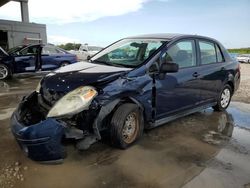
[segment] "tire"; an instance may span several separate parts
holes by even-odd
[[[0,80],[2,80],[7,79],[11,77],[11,72],[7,66],[3,64],[0,64]]]
[[[222,111],[226,110],[230,103],[232,95],[232,90],[231,85],[230,87],[227,83],[223,88],[221,92],[220,93],[219,98],[217,100],[217,104],[212,108],[216,111]]]
[[[64,61],[66,62],[62,62],[61,64],[61,68],[62,67],[69,65],[71,63]]]
[[[134,144],[141,136],[143,134],[144,126],[143,114],[142,112],[137,105],[130,103],[125,103],[127,104],[122,104],[115,112],[111,120],[110,135],[111,144],[116,147],[120,148],[121,149],[125,149],[130,146]]]

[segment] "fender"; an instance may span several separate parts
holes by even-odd
[[[107,115],[108,115],[112,112],[115,107],[120,101],[120,99],[116,99],[109,103],[104,106],[102,106],[95,120],[94,119],[93,128],[94,132],[97,139],[100,140],[101,138],[100,132],[102,124],[102,122]]]
[[[235,88],[235,76],[231,73],[229,73],[228,76],[227,82],[232,88],[234,94]],[[226,84],[225,82],[224,84]]]
[[[95,120],[94,119],[93,128],[94,132],[98,140],[100,140],[101,139],[100,130],[102,130],[102,123],[105,118],[117,107],[120,102],[129,101],[134,103],[138,105],[139,107],[143,112],[144,114],[144,106],[136,99],[131,96],[126,98],[120,99],[116,99],[109,103],[104,106],[102,106]]]
[[[4,64],[3,65],[7,66],[11,73],[11,75],[14,71],[14,64],[13,64],[14,62],[14,58],[10,56],[8,56],[4,57],[4,58],[0,60],[0,64]]]

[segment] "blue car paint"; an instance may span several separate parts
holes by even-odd
[[[0,60],[0,63],[6,65],[13,74],[17,73],[34,72],[35,70],[35,63],[36,59],[35,55],[31,54],[32,55],[17,55],[13,53],[14,54],[9,54],[9,56],[5,57]],[[60,67],[62,63],[65,63],[72,64],[77,62],[77,58],[76,55],[63,51],[63,53],[51,54],[41,54],[42,66],[42,71],[47,71],[56,69]],[[29,45],[22,48],[21,47],[21,51],[25,49],[25,48],[37,46],[38,47],[44,47],[44,45]]]
[[[161,120],[167,117],[171,120],[184,115],[194,112],[193,109],[200,109],[209,107],[215,104],[215,103],[224,84],[232,84],[234,91],[238,89],[240,78],[238,63],[230,58],[224,48],[220,46],[224,55],[226,63],[219,63],[199,66],[199,57],[197,63],[197,67],[179,69],[178,73],[167,73],[163,78],[158,74],[152,74],[148,72],[149,67],[154,63],[156,58],[158,58],[164,49],[169,47],[173,43],[184,38],[182,37],[176,37],[164,46],[151,58],[141,66],[131,70],[112,73],[84,73],[84,69],[73,70],[63,73],[53,73],[43,78],[41,82],[41,89],[39,94],[33,94],[41,98],[47,106],[53,106],[62,96],[80,86],[87,85],[93,86],[97,89],[98,93],[87,111],[91,112],[91,119],[84,119],[84,127],[93,125],[94,133],[98,134],[103,130],[109,128],[103,122],[110,112],[112,112],[120,103],[129,102],[135,103],[142,109],[144,116],[145,128],[152,128],[160,125],[156,122],[168,122]],[[56,141],[58,149],[62,147],[60,140],[65,132],[64,125],[59,123],[57,119],[50,118],[41,120],[39,124],[29,126],[33,128],[34,135],[41,134],[44,136],[49,135]],[[43,151],[43,160],[46,161],[62,159],[62,151],[59,149],[51,155],[50,150],[43,150],[48,147],[37,145],[37,151]],[[14,118],[16,113],[17,117],[20,112],[25,111],[22,107],[22,102],[12,118],[12,127],[21,123]],[[47,135],[46,127],[57,129],[61,131],[60,134]],[[192,76],[195,72],[199,72],[200,76],[196,77]],[[17,129],[12,128],[13,134],[16,136]],[[41,158],[32,157],[32,159],[41,161]],[[28,97],[26,101],[28,104],[32,101]],[[44,126],[46,129],[39,128]],[[35,136],[31,138],[40,138]],[[20,142],[21,145],[26,143]],[[55,124],[53,128],[52,122]],[[54,142],[52,145],[56,147]],[[194,36],[196,39],[198,36]]]
[[[11,118],[11,130],[20,146],[27,154],[31,159],[38,161],[46,161],[48,160],[53,161],[57,161],[62,159],[64,155],[64,149],[61,143],[62,138],[64,134],[64,125],[58,121],[52,118],[48,118],[43,121],[28,127],[23,124],[19,122],[19,114],[18,112],[27,101],[25,97],[19,107],[13,114]],[[32,95],[28,97],[33,97],[34,94],[30,94]]]

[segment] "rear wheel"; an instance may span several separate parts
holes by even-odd
[[[10,71],[6,65],[0,64],[0,80],[3,80],[9,78],[11,76],[11,72]]]
[[[122,149],[124,149],[128,147],[137,141],[142,134],[144,129],[143,116],[141,111],[136,104],[128,103],[120,106],[115,112],[112,118],[111,123],[110,137],[113,145]]]
[[[231,100],[232,94],[232,89],[229,85],[225,85],[221,92],[219,97],[217,101],[217,104],[214,106],[213,107],[214,110],[219,111],[224,111],[229,105]]]

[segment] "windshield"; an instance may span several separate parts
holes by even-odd
[[[16,53],[27,46],[17,46],[12,48],[8,51],[8,54],[13,55],[18,54]]]
[[[102,51],[91,58],[91,60],[95,63],[100,63],[109,65],[114,66],[130,67],[131,68],[136,67],[142,64],[151,55],[158,49],[166,42],[162,39],[124,39],[122,40],[117,42]]]

